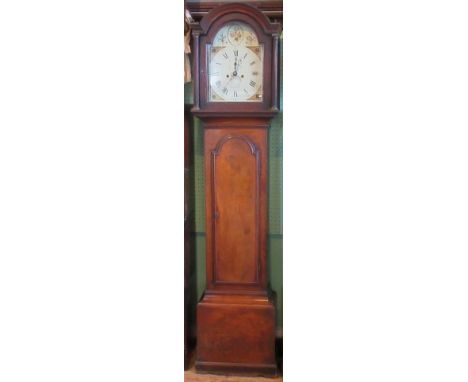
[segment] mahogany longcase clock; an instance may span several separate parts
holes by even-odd
[[[193,28],[194,46],[194,106],[191,112],[203,121],[204,135],[206,212],[206,290],[197,307],[197,350],[196,367],[197,371],[242,374],[275,375],[277,370],[275,355],[275,313],[274,296],[269,286],[267,270],[267,207],[268,129],[271,119],[278,111],[278,38],[281,28],[280,24],[273,23],[261,12],[251,5],[230,3],[221,5],[210,12]]]

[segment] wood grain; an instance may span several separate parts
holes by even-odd
[[[225,290],[234,291],[258,291],[265,290],[267,286],[266,264],[267,186],[267,124],[260,125],[256,128],[242,128],[242,124],[235,124],[236,127],[218,124],[217,121],[205,121],[205,175],[207,242],[207,293]]]

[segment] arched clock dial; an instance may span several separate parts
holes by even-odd
[[[244,23],[234,22],[222,27],[215,36],[213,45],[210,47],[209,64],[209,99],[213,102],[262,102],[263,78],[263,46],[259,44],[257,36],[251,27]]]

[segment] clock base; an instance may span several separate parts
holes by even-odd
[[[266,296],[248,295],[205,295],[202,301],[197,306],[197,357],[195,365],[197,372],[206,372],[222,374],[258,375],[271,377],[277,375],[277,368],[275,354],[275,308],[272,299]]]

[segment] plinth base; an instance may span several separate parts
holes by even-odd
[[[277,372],[277,368],[275,356],[275,306],[269,297],[257,296],[205,295],[197,307],[197,357],[195,365],[197,371],[224,374],[275,376]]]

